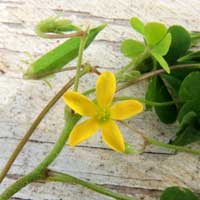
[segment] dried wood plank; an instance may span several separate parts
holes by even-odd
[[[51,91],[42,81],[28,81],[22,80],[22,73],[28,66],[21,61],[28,58],[24,52],[28,52],[35,58],[55,46],[59,42],[37,38],[32,27],[42,18],[61,13],[79,24],[88,24],[97,25],[103,22],[109,22],[108,26],[86,52],[85,59],[93,64],[115,69],[120,68],[128,62],[119,51],[120,41],[128,37],[140,38],[129,26],[129,18],[136,15],[147,22],[153,20],[165,22],[169,24],[180,24],[192,30],[200,30],[200,2],[196,0],[187,1],[183,0],[174,1],[170,0],[144,0],[138,1],[134,0],[122,1],[124,0],[96,1],[64,0],[60,1],[52,0],[0,0],[0,60],[7,69],[5,74],[0,74],[0,169],[2,168],[16,144],[30,125],[33,120],[47,102],[69,78],[73,76],[73,72],[58,74],[52,81],[53,87]],[[141,198],[145,200],[157,200],[161,190],[170,185],[179,185],[189,187],[198,193],[200,189],[199,157],[182,153],[175,154],[159,148],[148,148],[147,153],[139,156],[123,156],[111,151],[102,143],[101,138],[97,135],[73,150],[67,147],[50,168],[63,171],[84,179],[88,179],[98,184],[105,185],[114,190]],[[44,156],[56,140],[63,123],[63,102],[59,101],[57,105],[43,121],[15,163],[4,183],[0,185],[0,192],[9,184],[32,169]],[[92,199],[97,200],[110,199],[77,186],[51,183],[45,184],[33,183],[15,195],[14,199],[25,200],[29,199],[34,200],[52,200],[65,199],[69,200]],[[134,125],[163,141],[167,142],[174,133],[176,125],[168,126],[161,124],[153,113],[148,112],[140,115],[129,122]],[[127,141],[139,148],[142,142],[140,137],[121,126]],[[132,87],[126,90],[125,94],[133,94],[137,97],[142,96],[145,83],[141,83],[136,87]],[[95,85],[95,76],[83,77],[81,90],[86,89],[86,85]]]

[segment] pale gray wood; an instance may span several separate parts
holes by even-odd
[[[153,20],[159,21],[169,24],[180,24],[191,30],[200,30],[200,2],[196,0],[187,1],[183,0],[174,1],[170,0],[127,0],[93,1],[67,0],[26,0],[0,0],[0,69],[7,73],[0,75],[0,169],[2,169],[10,154],[33,120],[49,100],[69,78],[73,76],[74,72],[67,72],[57,75],[51,82],[54,89],[50,89],[41,81],[27,81],[22,79],[23,72],[28,66],[23,60],[29,62],[63,41],[41,39],[34,34],[34,26],[40,19],[60,13],[82,25],[97,25],[103,22],[107,22],[108,26],[97,38],[95,42],[88,48],[84,56],[85,61],[89,61],[94,65],[99,65],[114,71],[128,62],[119,51],[120,42],[125,38],[140,38],[140,36],[131,29],[128,22],[129,18],[136,15],[146,22]],[[81,178],[87,179],[99,184],[105,185],[111,189],[148,200],[156,200],[161,190],[168,186],[175,185],[189,187],[197,193],[200,189],[199,157],[183,153],[176,154],[172,151],[152,147],[147,149],[145,154],[138,156],[127,156],[116,153],[107,148],[102,142],[99,134],[73,149],[66,148],[50,168],[66,172]],[[55,143],[63,124],[63,110],[64,104],[61,99],[43,121],[14,164],[8,176],[0,186],[0,191],[22,175],[30,171],[42,159]],[[77,186],[51,183],[45,184],[33,183],[15,195],[15,199],[50,200],[65,199],[69,200],[90,199],[99,200],[110,199]],[[132,119],[130,123],[162,141],[167,142],[175,132],[176,125],[167,126],[160,123],[154,113],[145,112]],[[141,138],[126,128],[120,126],[127,141],[139,149],[142,143]],[[143,89],[147,86],[144,82],[123,92],[139,98],[144,95]],[[85,90],[89,86],[94,86],[96,75],[89,75],[82,80],[81,91]],[[33,56],[31,58],[24,52],[28,52]]]

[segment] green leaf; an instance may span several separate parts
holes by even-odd
[[[200,72],[193,72],[189,74],[183,81],[180,88],[179,94],[180,98],[183,102],[196,99],[199,98],[200,98]]]
[[[193,52],[189,53],[186,55],[178,59],[178,62],[183,62],[194,61],[198,61],[199,63],[200,59],[200,51],[195,51],[197,52]]]
[[[172,140],[170,143],[172,144],[181,146],[189,144],[200,140],[200,116],[197,116],[197,114],[195,112],[191,111],[184,116],[182,121],[180,125],[180,127],[176,134],[176,137],[173,142]]]
[[[121,51],[126,57],[133,58],[144,52],[145,48],[144,44],[138,41],[130,39],[128,39],[122,42],[120,50],[121,50]]]
[[[152,54],[153,56],[163,69],[168,73],[170,73],[170,69],[167,62],[165,60],[162,56],[156,53],[152,52]]]
[[[147,91],[146,94],[146,100],[149,101],[164,102],[171,101],[173,100],[166,87],[160,77],[154,77],[151,81]],[[177,109],[175,105],[169,105],[167,106],[159,106],[155,107],[156,114],[157,114],[159,118],[162,122],[167,124],[172,123],[176,120],[177,116]],[[149,109],[150,107],[148,106],[147,108]]]
[[[149,22],[151,23],[147,23],[144,28],[144,36],[147,43],[151,48],[154,46],[164,38],[167,32],[167,29],[165,25],[161,23],[153,22]]]
[[[134,17],[130,19],[130,23],[133,29],[134,29],[138,32],[142,34],[144,34],[144,24],[141,20],[136,17]]]
[[[157,77],[152,78],[149,82],[149,83],[148,87],[146,91],[145,98],[147,101],[153,101],[151,102],[155,101],[156,97],[157,83]],[[147,110],[151,110],[152,108],[152,106],[148,104],[146,104],[146,108]]]
[[[179,58],[185,54],[188,50],[190,47],[191,43],[191,39],[190,35],[186,29],[181,26],[175,25],[173,26],[171,26],[168,31],[171,33],[172,40],[171,43],[169,50],[166,56],[165,57],[166,61],[170,64],[174,64],[177,60]]]
[[[193,46],[197,45],[200,41],[200,32],[197,32],[195,31],[190,33],[191,41],[192,46]]]
[[[185,188],[177,187],[170,187],[166,189],[165,189],[161,195],[160,200],[199,200],[199,198],[191,191]]]
[[[200,115],[200,99],[198,98],[199,99],[190,100],[192,101],[187,101],[181,108],[178,115],[178,121],[181,123],[185,115],[191,111],[195,112],[198,115]]]
[[[69,39],[44,55],[35,61],[33,62],[24,75],[25,78],[33,78],[37,79],[37,75],[40,75],[41,73],[50,72],[63,67],[78,56],[78,54],[80,43],[80,37],[76,37]],[[86,46],[86,48],[90,45],[95,38],[98,33],[105,28],[106,24],[102,24],[102,25],[90,30]]]
[[[176,121],[177,115],[178,114],[177,109],[175,105],[168,105],[170,106],[155,107],[156,114],[157,114],[160,120],[164,123],[168,124],[172,123]],[[166,87],[163,82],[159,77],[157,80],[157,86],[155,95],[156,97],[155,101],[158,102],[164,102],[171,101],[173,100]]]
[[[179,91],[181,84],[181,80],[175,77],[170,74],[171,75],[165,74],[164,74],[160,76],[164,83],[167,88],[167,89],[174,100],[178,100],[179,98]]]
[[[169,32],[160,42],[151,49],[151,52],[158,54],[162,56],[166,55],[169,49],[171,42],[171,35]]]

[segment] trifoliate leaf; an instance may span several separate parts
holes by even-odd
[[[148,45],[151,49],[154,46],[163,39],[167,32],[167,29],[165,25],[161,23],[153,22],[149,22],[151,23],[147,23],[144,28],[144,37]]]
[[[163,192],[160,198],[160,200],[199,200],[199,198],[191,191],[185,188],[177,187],[170,187],[163,191]]]
[[[165,55],[165,60],[170,64],[175,64],[173,63],[177,61],[178,57],[179,58],[185,54],[188,50],[189,49],[191,44],[191,40],[190,35],[186,29],[181,26],[175,25],[173,26],[171,26],[168,31],[171,33],[172,40],[171,43],[169,50],[166,56]]]
[[[198,99],[200,94],[200,72],[193,72],[189,74],[183,81],[180,88],[179,94],[180,98],[183,102],[191,100]]]
[[[159,42],[158,43],[158,44],[154,46],[151,50],[151,52],[158,54],[162,56],[166,55],[170,47],[171,41],[171,34],[169,33]]]
[[[136,17],[132,17],[134,18],[131,18],[130,23],[133,29],[134,29],[138,32],[142,34],[144,34],[144,24],[141,20]]]
[[[145,48],[144,44],[138,41],[130,39],[126,39],[128,40],[123,41],[121,45],[121,51],[126,57],[133,58],[144,52]]]
[[[168,64],[162,56],[156,53],[152,52],[153,57],[156,59],[156,60],[167,73],[170,73],[170,69],[168,65]]]

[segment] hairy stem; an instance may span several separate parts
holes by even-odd
[[[179,151],[185,152],[197,155],[200,155],[200,150],[191,149],[184,147],[171,144],[167,144],[154,139],[149,137],[146,137],[149,143],[150,144],[161,147],[165,148],[172,149]]]
[[[82,180],[67,174],[62,173],[49,170],[47,173],[48,175],[46,180],[49,181],[63,182],[64,183],[77,184],[92,190],[110,197],[120,200],[137,200],[134,198],[128,197],[121,194],[115,193],[110,190],[107,189],[107,188],[91,183],[87,181]]]
[[[81,40],[79,50],[77,64],[76,74],[75,78],[74,87],[74,91],[77,91],[78,89],[79,81],[81,74],[81,68],[83,55],[84,49],[85,48],[88,36],[89,27],[88,29],[87,27],[87,29],[84,33],[84,34],[81,38]]]
[[[145,98],[136,98],[129,96],[119,96],[121,97],[116,97],[115,96],[114,101],[125,100],[137,100],[144,103],[148,105],[155,106],[165,106],[172,105],[176,103],[176,101],[160,102],[149,101],[144,99]]]
[[[69,135],[72,129],[77,122],[80,118],[81,117],[77,115],[73,115],[68,121],[66,125],[56,143],[53,148],[50,152],[44,159],[33,171],[26,175],[21,178],[7,188],[0,196],[0,200],[5,200],[9,199],[13,195],[21,189],[30,183],[36,180],[40,179],[45,176],[45,171],[49,164],[50,165],[52,163],[61,151],[65,145]]]
[[[26,143],[29,139],[34,131],[37,127],[44,117],[48,112],[55,104],[66,91],[73,85],[75,78],[73,78],[65,85],[63,87],[49,102],[44,108],[34,121],[31,126],[25,134],[11,155],[5,166],[1,172],[0,177],[0,182],[2,182],[8,171],[18,155],[21,151]],[[81,74],[81,76],[87,73],[89,71],[82,71]]]

